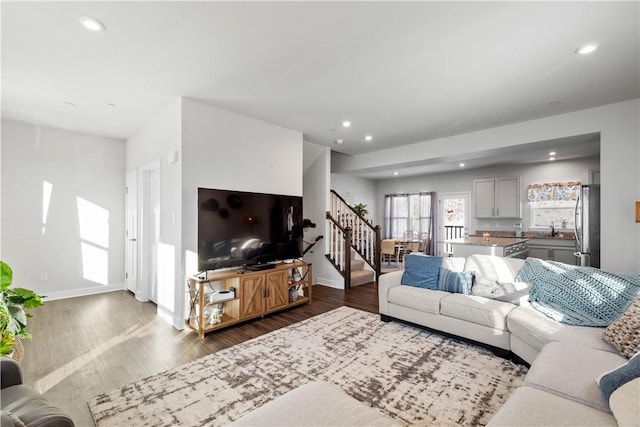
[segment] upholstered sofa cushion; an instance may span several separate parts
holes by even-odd
[[[0,398],[3,411],[8,411],[18,418],[27,426],[42,426],[73,427],[73,423],[69,416],[59,408],[49,404],[45,398],[33,388],[27,385],[16,385],[0,390]]]
[[[467,321],[500,330],[507,330],[507,323],[506,319],[509,312],[514,309],[514,305],[509,303],[491,300],[484,298],[470,295],[458,294],[450,294],[440,300],[440,313],[443,315]]]
[[[8,411],[0,411],[0,426],[5,427],[26,427],[26,426],[19,417]]]
[[[517,274],[524,264],[524,259],[509,258],[481,255],[470,255],[466,260],[464,267],[464,271],[474,272],[476,277],[474,288],[480,289],[486,286],[493,288],[496,283],[507,283],[514,282]]]
[[[464,271],[465,264],[467,259],[463,257],[443,257],[441,268],[446,268],[452,271],[459,272]]]
[[[595,381],[596,377],[609,370],[618,367],[627,360],[615,353],[599,350],[572,343],[553,342],[545,346],[535,360],[526,377],[525,384],[604,411],[609,411],[608,399],[604,397]]]
[[[39,393],[33,388],[22,383],[22,371],[19,364],[15,360],[2,356],[0,363],[0,376],[2,380],[0,395],[0,403],[2,414],[2,426],[20,426],[25,425],[29,427],[73,427],[74,423],[70,417],[59,408],[52,405]]]
[[[556,395],[533,387],[523,386],[515,390],[504,405],[500,408],[487,425],[488,427],[507,426],[511,427],[524,426],[617,426],[616,420],[612,414]]]
[[[574,343],[611,352],[616,352],[616,349],[602,339],[604,328],[592,327],[584,327],[568,325],[557,322],[553,320],[536,310],[528,303],[524,303],[513,309],[509,314],[507,320],[507,326],[512,335],[516,336],[529,345],[539,351],[547,344],[551,342],[558,341]]]
[[[402,306],[411,308],[422,311],[427,313],[438,314],[440,313],[440,300],[450,294],[442,291],[428,290],[410,286],[397,286],[389,289],[388,294],[388,302]]]
[[[636,378],[617,389],[612,395],[609,401],[610,406],[619,426],[636,426],[640,425],[640,378]]]
[[[324,382],[313,382],[301,386],[256,409],[232,423],[233,426],[306,426],[310,425],[319,426],[399,426],[396,422],[350,396],[334,386]]]

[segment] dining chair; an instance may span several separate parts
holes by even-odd
[[[391,259],[396,259],[396,240],[392,239],[383,239],[381,243],[380,249],[382,257],[382,263],[386,260],[389,264]]]
[[[397,249],[396,256],[396,264],[404,264],[404,256],[410,253],[419,251],[419,242],[417,239],[405,240],[401,241],[396,244]]]
[[[418,232],[414,230],[406,230],[403,234],[403,238],[406,240],[417,240],[418,238]]]
[[[417,249],[421,252],[424,252],[426,249],[428,243],[428,239],[429,233],[427,232],[422,232],[420,233],[419,242],[419,249]]]

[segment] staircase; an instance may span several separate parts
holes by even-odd
[[[364,260],[360,259],[356,259],[356,252],[352,251],[351,265],[350,278],[350,287],[358,286],[364,284],[370,283],[375,281],[376,275],[375,271],[365,268],[366,264]]]
[[[380,227],[372,225],[357,213],[342,197],[331,189],[331,210],[326,213],[329,231],[329,252],[326,257],[345,279],[345,289],[374,281],[377,283],[380,272]]]

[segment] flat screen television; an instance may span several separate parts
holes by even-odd
[[[198,270],[211,270],[239,266],[263,264],[281,260],[298,258],[302,256],[303,228],[302,197],[215,189],[198,188]]]

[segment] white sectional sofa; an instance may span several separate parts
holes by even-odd
[[[605,328],[572,326],[555,321],[536,310],[528,301],[528,284],[515,282],[515,277],[524,264],[525,260],[481,255],[472,255],[467,258],[443,258],[442,267],[459,272],[475,272],[474,292],[492,297],[491,289],[498,293],[501,300],[475,295],[460,294],[401,285],[403,270],[382,275],[379,281],[379,308],[382,321],[401,320],[483,344],[502,356],[514,355],[532,365],[524,383],[488,423],[493,426],[538,425],[618,425],[595,380],[599,375],[623,365],[627,360],[618,353],[617,349],[602,338]],[[503,295],[504,289],[512,292]],[[638,411],[635,405],[630,411]],[[638,414],[636,426],[640,422]]]
[[[516,300],[518,304],[476,295],[469,295],[432,290],[409,286],[401,286],[403,270],[381,275],[379,282],[379,310],[383,321],[395,319],[406,321],[483,344],[493,349],[496,353],[504,356],[512,353],[531,364],[545,345],[555,341],[575,343],[611,352],[618,351],[602,339],[603,328],[571,326],[552,320],[532,307],[527,300],[527,284],[516,284],[521,290],[503,298]],[[450,257],[443,259],[442,267],[455,271],[475,272],[474,293],[477,287],[491,288],[500,285],[516,283],[515,277],[524,264],[525,260],[484,255],[472,255],[465,259]]]

